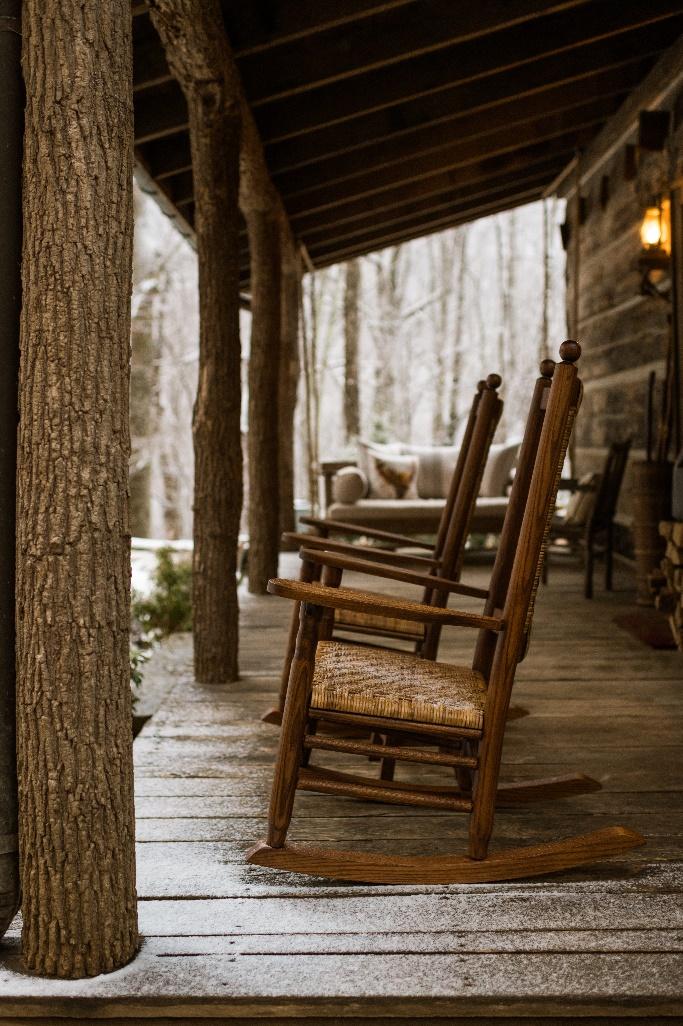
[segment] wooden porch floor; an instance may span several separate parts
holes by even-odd
[[[201,687],[192,680],[189,640],[177,638],[158,655],[178,683],[135,743],[142,951],[133,964],[109,976],[76,983],[38,980],[20,972],[18,931],[10,937],[0,981],[0,1019],[38,1023],[73,1017],[90,1022],[219,1020],[229,1022],[403,1022],[478,1023],[504,1019],[508,1026],[531,1017],[537,1024],[598,1020],[605,1025],[640,1017],[651,1023],[681,1021],[683,998],[681,735],[683,656],[647,648],[612,623],[631,598],[626,577],[617,593],[584,602],[577,571],[557,568],[541,594],[530,656],[521,668],[515,697],[532,715],[511,724],[505,756],[507,778],[549,775],[579,768],[603,781],[602,792],[498,814],[495,847],[558,837],[620,822],[646,834],[648,846],[613,862],[540,880],[510,884],[420,887],[338,885],[246,866],[242,853],[262,835],[277,733],[258,719],[275,695],[289,607],[283,600],[245,596],[242,649],[243,678],[237,686]],[[291,838],[404,851],[456,850],[464,837],[465,817],[305,794],[297,800]],[[467,656],[470,641],[465,631],[449,631],[442,656]],[[473,569],[467,580],[485,580],[485,569]]]

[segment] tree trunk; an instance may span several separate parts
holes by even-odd
[[[153,292],[144,297],[132,326],[131,348],[130,424],[132,447],[132,454],[129,478],[130,512],[131,533],[136,537],[150,537],[151,478],[151,452],[154,416],[157,399],[154,379],[156,375],[156,358],[153,331],[155,296]]]
[[[19,892],[15,715],[15,574],[17,403],[21,293],[20,275],[22,222],[21,201],[21,179],[24,94],[20,63],[21,51],[21,0],[0,0],[0,182],[0,221],[2,236],[2,262],[0,266],[0,348],[3,370],[0,380],[0,522],[2,529],[0,540],[0,701],[0,940],[19,906]]]
[[[240,114],[222,50],[222,21],[217,4],[206,5],[200,17],[192,0],[151,0],[151,17],[164,43],[170,66],[183,88],[188,106],[194,185],[199,281],[200,329],[198,389],[193,418],[194,457],[195,461],[193,578],[193,625],[195,677],[202,683],[217,683],[238,678],[238,605],[236,575],[237,551],[242,500],[242,461],[240,427],[239,242],[238,205],[239,175]]]
[[[346,263],[345,272],[344,299],[344,331],[345,353],[344,394],[344,413],[346,441],[350,442],[360,435],[360,414],[358,353],[359,341],[360,264],[357,259]]]
[[[131,711],[129,674],[130,566],[128,511],[130,298],[132,253],[132,68],[131,9],[128,0],[23,0],[23,62],[27,95],[24,161],[20,413],[17,509],[17,715],[24,958],[28,968],[42,974],[73,978],[114,970],[127,962],[137,949]]]
[[[279,395],[279,483],[280,533],[294,530],[295,524],[294,507],[294,475],[295,468],[294,451],[295,417],[300,369],[298,331],[299,321],[299,295],[301,284],[300,258],[292,241],[287,232],[283,242],[281,294],[281,337]]]
[[[455,310],[452,343],[451,387],[449,399],[449,419],[447,437],[450,444],[454,441],[460,419],[459,396],[459,389],[461,384],[463,344],[463,331],[465,319],[465,299],[467,256],[467,240],[469,227],[465,225],[457,229],[457,251],[456,255],[457,269],[455,292]]]
[[[253,594],[265,594],[268,579],[277,575],[279,544],[279,444],[278,440],[279,412],[278,407],[281,316],[280,281],[281,277],[279,223],[273,209],[249,209],[246,214],[250,248],[252,317],[249,368],[249,401],[248,438],[250,499],[249,506],[249,591]]]

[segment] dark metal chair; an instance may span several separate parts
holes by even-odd
[[[575,486],[578,492],[589,492],[595,497],[585,515],[555,517],[551,526],[550,543],[565,539],[571,546],[584,549],[584,596],[589,599],[593,597],[593,579],[595,556],[602,553],[605,560],[605,589],[611,592],[613,584],[614,518],[632,441],[630,437],[624,441],[611,443],[603,469],[594,482]],[[546,559],[543,581],[547,582],[548,568]]]

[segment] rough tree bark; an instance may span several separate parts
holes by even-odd
[[[299,319],[299,295],[301,284],[301,263],[299,254],[286,227],[281,225],[282,256],[280,362],[279,367],[279,498],[280,532],[294,530],[295,523],[294,508],[294,450],[295,418],[300,368],[298,333]]]
[[[279,218],[274,206],[248,208],[246,215],[250,249],[252,315],[248,380],[249,386],[248,421],[249,487],[249,533],[248,588],[252,594],[265,594],[268,579],[277,575],[279,544],[279,413],[278,409],[281,314],[281,270]]]
[[[130,559],[128,513],[130,299],[132,252],[132,69],[131,10],[129,0],[23,0],[23,60],[26,89],[23,202],[24,222],[17,514],[17,723],[24,960],[37,973],[73,978],[114,970],[129,961],[137,947],[129,641]]]
[[[21,175],[24,95],[21,71],[21,0],[0,0],[0,206],[0,230],[2,241],[2,262],[0,266],[0,348],[3,370],[0,380],[0,522],[2,529],[0,540],[0,729],[0,940],[19,906],[19,889],[15,720],[15,555],[16,499],[17,403],[21,293],[20,273],[22,220],[21,201]]]
[[[198,260],[200,319],[199,378],[193,421],[195,468],[194,503],[193,605],[194,664],[197,681],[214,684],[238,678],[238,605],[236,575],[237,548],[242,500],[242,462],[240,424],[239,249],[238,198],[239,188],[240,110],[217,0],[207,0],[200,13],[194,0],[150,0],[151,17],[164,43],[169,64],[187,98],[193,169]]]
[[[360,328],[359,322],[360,280],[360,261],[354,260],[347,263],[345,269],[344,296],[344,332],[345,354],[344,379],[344,416],[346,441],[350,442],[360,435],[360,413],[358,352]]]

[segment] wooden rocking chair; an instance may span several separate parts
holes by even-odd
[[[501,545],[485,611],[480,615],[316,583],[272,580],[269,591],[301,602],[300,626],[291,671],[270,804],[267,839],[248,852],[247,860],[253,864],[359,882],[426,883],[494,881],[546,874],[616,855],[644,843],[643,837],[624,827],[609,827],[556,842],[488,853],[496,803],[528,801],[596,790],[596,783],[582,776],[500,785],[499,774],[507,711],[517,666],[527,646],[548,530],[567,444],[580,399],[581,388],[575,364],[581,352],[577,342],[564,342],[548,399],[520,533],[507,583],[496,572],[510,553]],[[469,813],[469,845],[467,855],[396,856],[286,844],[296,789]],[[408,653],[370,649],[326,639],[326,622],[336,608],[364,611],[442,625],[476,628],[480,632],[472,666],[459,666],[422,659]],[[390,754],[409,763],[426,763],[458,770],[458,787],[440,787],[383,781],[312,767],[307,760],[314,749],[341,751],[362,756]],[[349,723],[407,738],[389,753],[384,746],[315,734],[320,719]],[[424,749],[425,742],[437,747],[436,753]]]
[[[465,545],[490,446],[504,405],[497,392],[502,380],[497,374],[491,374],[477,386],[434,546],[421,542],[420,546],[431,551],[429,558],[394,551],[398,546],[415,546],[415,541],[409,537],[318,518],[305,518],[315,531],[308,534],[285,533],[283,541],[337,554],[341,559],[357,557],[348,568],[424,587],[423,602],[427,604],[447,605],[449,592],[485,599],[488,591],[459,583]],[[335,630],[408,642],[416,652],[427,658],[436,658],[439,636],[438,629],[395,617],[389,618],[369,613],[360,614],[339,610],[335,617]],[[299,626],[299,607],[297,603],[293,610],[281,681],[278,707],[269,710],[262,718],[264,722],[277,724],[281,722],[290,670]],[[328,538],[331,533],[367,535],[390,544],[394,548],[379,548],[371,545],[340,542]],[[310,583],[320,580],[323,565],[314,560],[303,559],[299,580]],[[439,584],[448,585],[448,591],[440,590]]]

